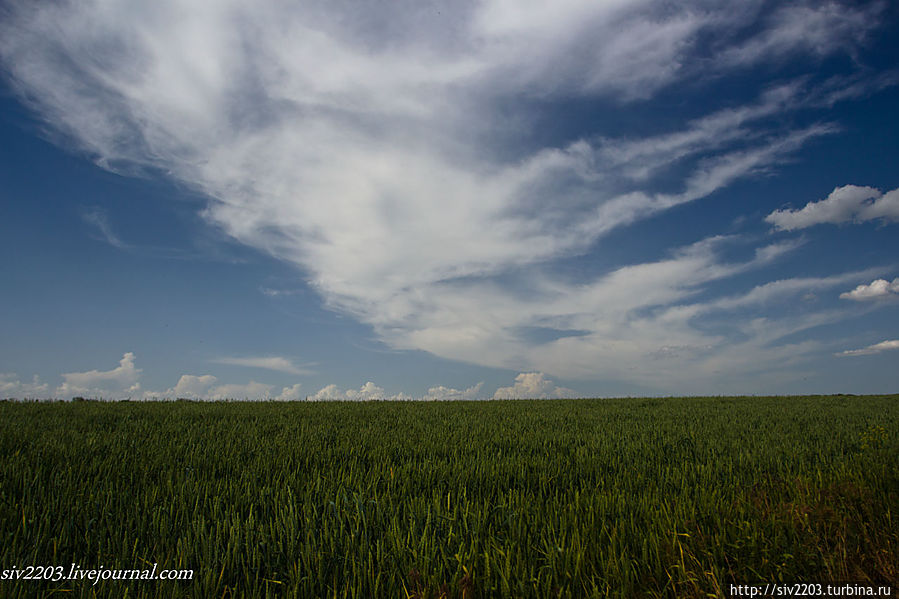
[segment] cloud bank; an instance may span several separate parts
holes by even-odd
[[[487,399],[491,397],[483,393],[484,382],[480,382],[465,389],[450,388],[442,385],[430,387],[424,395],[414,396],[404,392],[390,394],[370,380],[358,389],[341,389],[335,384],[330,384],[311,395],[303,395],[301,382],[277,390],[274,385],[251,381],[245,384],[233,383],[220,384],[217,376],[184,374],[173,387],[163,391],[141,390],[139,379],[143,371],[135,366],[136,354],[127,351],[117,368],[107,371],[96,370],[62,374],[65,382],[53,392],[49,384],[42,382],[36,374],[31,383],[20,381],[14,373],[0,373],[0,399],[71,399],[74,395],[92,399],[119,400],[123,399],[146,400],[172,400],[179,399],[219,401],[224,400],[327,401],[455,401]],[[557,386],[540,371],[518,374],[512,386],[498,388],[492,399],[556,398],[577,397],[578,393],[566,388]]]
[[[124,173],[161,173],[207,196],[203,217],[235,239],[297,266],[328,306],[368,324],[387,345],[495,367],[573,377],[610,377],[652,385],[676,385],[699,377],[785,364],[781,358],[812,350],[806,346],[767,347],[778,339],[829,318],[826,314],[796,322],[722,319],[732,330],[696,327],[693,317],[727,309],[698,299],[707,286],[760,266],[791,250],[790,244],[759,247],[754,260],[727,261],[720,250],[730,241],[715,237],[638,264],[619,265],[584,278],[560,276],[558,266],[594,250],[609,233],[684,204],[707,198],[737,181],[763,173],[816,139],[839,131],[835,123],[791,120],[807,107],[838,101],[838,90],[798,79],[758,91],[752,101],[712,106],[683,126],[635,135],[597,133],[549,142],[541,139],[540,118],[559,119],[556,101],[589,100],[609,109],[647,100],[681,82],[699,86],[796,57],[813,61],[854,52],[876,28],[884,3],[850,4],[803,2],[772,8],[765,2],[600,2],[576,0],[543,4],[490,0],[474,3],[348,6],[338,3],[204,3],[163,0],[142,6],[122,1],[14,3],[0,25],[0,57],[11,83],[41,116],[58,142],[88,153],[102,167]],[[846,186],[819,205],[769,215],[774,226],[789,230],[835,219],[894,219],[897,193]],[[233,363],[298,374],[295,365],[259,358],[225,358]],[[327,397],[377,398],[384,390],[369,384],[355,391],[327,390]],[[549,394],[549,382],[526,377],[508,391]],[[103,372],[65,380],[70,389],[89,387]],[[187,379],[184,388],[213,390],[214,381]],[[112,379],[126,386],[134,375],[119,369]],[[249,389],[221,388],[219,393],[248,394]]]

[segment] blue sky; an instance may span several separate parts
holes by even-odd
[[[618,1],[391,3],[360,7],[341,2],[267,3],[161,1],[145,4],[99,1],[5,4],[0,22],[0,281],[0,397],[429,399],[638,395],[895,392],[899,339],[899,140],[899,11],[888,2],[688,2]]]

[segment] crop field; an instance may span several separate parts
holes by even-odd
[[[0,569],[43,566],[134,569],[151,567],[194,570],[191,581],[0,580],[0,597],[691,597],[726,596],[729,583],[870,581],[899,586],[899,396],[818,397],[645,399],[407,403],[0,402]]]

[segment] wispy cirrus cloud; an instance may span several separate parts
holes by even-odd
[[[84,222],[91,226],[95,235],[99,236],[98,238],[117,248],[122,249],[129,247],[119,237],[113,230],[106,212],[97,206],[83,209],[81,215]]]
[[[210,360],[210,362],[229,365],[262,369],[296,375],[304,375],[311,374],[313,371],[305,367],[297,366],[290,359],[280,356],[264,356],[260,357],[221,357]]]
[[[813,4],[799,3],[786,4],[762,17],[766,25],[760,33],[742,42],[723,49],[714,61],[716,67],[726,69],[730,67],[755,64],[764,60],[781,60],[792,52],[801,51],[823,57],[839,49],[852,55],[861,41],[870,34],[872,24],[886,8],[886,2],[873,2],[856,6],[854,10],[846,11],[847,6],[838,2],[823,2]]]
[[[864,348],[844,351],[838,353],[837,356],[857,356],[878,354],[886,351],[899,349],[899,340],[887,340],[869,346]]]
[[[260,287],[260,292],[264,295],[270,297],[281,297],[299,295],[303,294],[305,290],[299,289],[283,289],[268,287]]]
[[[14,86],[65,142],[87,152],[106,169],[161,171],[209,198],[203,217],[235,239],[298,266],[326,304],[367,324],[389,345],[492,366],[573,376],[613,376],[644,382],[713,371],[704,364],[723,360],[725,344],[751,363],[780,325],[746,324],[737,336],[703,329],[691,317],[706,308],[689,303],[713,285],[763,262],[728,263],[710,240],[637,264],[625,264],[575,280],[553,275],[556,266],[595,249],[608,234],[678,206],[705,199],[745,178],[768,172],[808,144],[840,130],[837,123],[792,120],[794,114],[837,96],[800,78],[759,90],[752,100],[712,106],[683,126],[621,135],[593,134],[546,144],[533,134],[533,112],[558,100],[591,100],[618,107],[643,101],[679,82],[703,83],[795,57],[816,59],[853,52],[876,27],[883,4],[798,3],[775,8],[764,2],[602,2],[568,0],[550,5],[495,0],[444,5],[346,7],[335,3],[244,5],[238,2],[190,3],[162,0],[148,8],[122,2],[24,3],[13,5],[0,27],[0,58]],[[299,374],[304,369],[283,358],[237,357],[221,363]],[[535,326],[580,333],[540,343],[519,332]],[[642,357],[664,354],[671,367],[662,369]],[[352,392],[373,397],[378,391],[364,388]],[[660,348],[693,348],[659,354]]]

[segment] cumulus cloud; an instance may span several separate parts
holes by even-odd
[[[272,385],[251,381],[249,383],[243,384],[225,384],[213,387],[209,391],[207,398],[214,400],[262,400],[272,397]]]
[[[287,358],[278,356],[270,356],[266,357],[228,357],[218,358],[210,361],[215,363],[265,369],[289,374],[300,375],[311,374],[309,370],[296,366],[292,361]]]
[[[427,401],[449,401],[470,400],[479,399],[482,387],[484,382],[480,382],[463,390],[442,386],[435,386],[428,389],[427,394],[421,398]]]
[[[406,393],[389,394],[382,388],[371,382],[367,382],[361,388],[344,390],[334,384],[327,385],[308,399],[318,401],[363,401],[378,400],[401,401],[419,400],[424,401],[454,401],[483,399],[482,390],[485,383],[481,382],[464,389],[459,389],[442,386],[432,386],[422,397],[414,397]],[[546,398],[577,397],[577,392],[563,387],[557,386],[542,373],[522,373],[516,376],[514,386],[499,388],[492,398],[496,399],[525,398]]]
[[[541,372],[518,373],[512,386],[498,388],[494,395],[494,399],[540,399],[577,397],[578,393],[573,390],[557,386]]]
[[[894,297],[899,293],[899,278],[895,278],[892,282],[882,279],[873,280],[870,284],[860,284],[851,291],[840,294],[840,299],[848,299],[858,301],[864,301],[875,300]]]
[[[52,397],[67,399],[77,396],[115,400],[130,398],[151,400],[155,399],[232,400],[264,400],[295,401],[301,399],[301,383],[284,387],[277,391],[274,385],[253,381],[243,384],[233,383],[219,384],[219,378],[209,374],[199,375],[183,374],[173,387],[162,391],[142,390],[139,379],[143,371],[135,366],[135,354],[127,351],[116,368],[106,371],[95,370],[62,374],[64,382],[51,394],[49,385],[40,381],[36,374],[31,383],[19,381],[15,374],[0,373],[0,398],[35,398],[46,399]],[[369,394],[380,389],[370,383],[357,394]]]
[[[344,390],[333,384],[327,385],[307,399],[318,401],[369,401],[373,400],[406,401],[418,400],[427,401],[451,401],[479,399],[483,385],[483,381],[463,390],[441,386],[436,386],[429,388],[426,394],[420,397],[415,397],[404,392],[393,394],[386,393],[384,389],[371,382],[367,382],[359,390],[353,389]]]
[[[164,397],[194,399],[198,399],[209,395],[209,390],[217,380],[216,376],[208,375],[182,375],[176,386],[161,394]]]
[[[94,370],[83,372],[66,373],[62,375],[64,382],[56,391],[56,395],[64,398],[73,396],[96,397],[102,397],[106,399],[119,399],[139,394],[141,390],[139,379],[142,370],[135,367],[135,355],[131,352],[126,352],[120,361],[119,366],[111,370],[105,371]]]
[[[878,354],[884,351],[899,349],[899,340],[889,340],[871,345],[865,348],[843,351],[835,355],[839,356],[854,356]]]
[[[298,383],[288,387],[284,387],[276,394],[274,385],[251,381],[245,384],[230,383],[226,384],[218,384],[218,378],[212,375],[192,375],[186,374],[181,376],[177,384],[173,387],[161,392],[146,391],[142,396],[146,399],[172,399],[213,400],[249,400],[253,401],[273,399],[279,401],[295,401],[301,399],[301,384]]]
[[[875,188],[852,185],[847,185],[834,189],[824,200],[809,203],[801,209],[797,210],[786,209],[774,211],[766,217],[766,221],[772,224],[778,229],[787,231],[805,228],[824,223],[836,224],[847,223],[860,223],[875,220],[886,222],[899,222],[899,189],[884,193]]]
[[[557,263],[583,255],[616,229],[710,195],[741,179],[771,169],[811,141],[838,130],[832,123],[795,125],[784,116],[809,104],[810,92],[798,81],[763,91],[745,105],[708,105],[709,113],[672,130],[540,142],[534,112],[558,99],[624,104],[648,98],[679,81],[696,83],[798,55],[820,57],[849,52],[876,26],[881,3],[856,6],[803,2],[770,9],[770,3],[619,1],[566,0],[549,4],[490,0],[474,3],[356,6],[327,2],[254,4],[157,1],[149,8],[115,0],[108,2],[18,3],[0,21],[0,58],[13,87],[42,116],[61,143],[77,147],[111,170],[161,172],[208,197],[203,217],[239,241],[298,266],[327,305],[371,326],[386,344],[485,365],[574,376],[691,377],[685,361],[670,370],[632,373],[633,359],[661,347],[720,347],[721,338],[693,326],[682,305],[709,284],[761,263],[727,264],[709,241],[642,264],[624,265],[577,281],[557,275]],[[529,327],[584,332],[537,343],[519,333]],[[323,389],[315,396],[381,398],[377,386],[355,390]],[[301,371],[291,363],[246,363],[260,358],[227,358],[258,367]]]
[[[407,401],[414,398],[404,393],[400,393],[392,395],[387,394],[384,389],[369,381],[357,390],[355,389],[341,390],[336,384],[331,384],[324,387],[308,399],[319,401],[369,401],[378,400]]]
[[[309,398],[312,400],[319,401],[339,401],[347,399],[344,392],[340,390],[336,384],[329,384],[321,389]]]
[[[284,387],[278,396],[272,398],[278,401],[296,401],[302,399],[301,389],[302,385],[298,383],[288,387]]]
[[[47,399],[51,398],[50,390],[48,384],[41,381],[38,375],[34,375],[31,382],[24,382],[19,380],[15,373],[0,373],[0,399]]]

